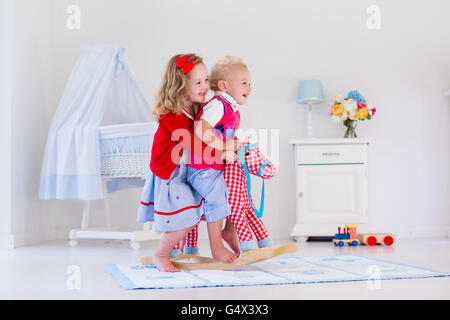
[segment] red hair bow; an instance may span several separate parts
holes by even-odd
[[[193,61],[195,57],[192,57],[192,59],[188,61],[188,56],[186,55],[176,59],[176,69],[183,67],[183,71],[185,74],[189,72],[193,69],[195,65],[194,65]]]

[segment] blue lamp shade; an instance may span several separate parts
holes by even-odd
[[[303,104],[307,104],[311,101],[314,105],[315,104],[325,103],[325,98],[322,84],[321,80],[303,80],[299,82],[297,97],[297,102]]]

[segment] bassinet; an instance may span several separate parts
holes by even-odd
[[[150,160],[151,149],[156,123],[154,122],[143,123],[125,124],[103,126],[99,127],[99,140],[100,162],[101,174],[103,178],[145,178],[148,172]]]
[[[111,227],[109,206],[107,196],[106,187],[106,183],[117,181],[124,181],[128,183],[128,187],[133,186],[133,179],[137,182],[143,181],[148,173],[154,133],[157,125],[154,121],[153,122],[137,123],[101,126],[99,128],[99,152],[101,176],[104,182],[104,203],[106,219],[106,228],[88,228],[88,223],[90,208],[90,202],[86,201],[85,208],[83,212],[82,227],[78,229],[71,230],[69,243],[72,247],[77,245],[76,239],[85,238],[110,239],[116,239],[131,240],[131,248],[138,249],[140,246],[139,242],[159,238],[160,237],[151,231],[149,223],[144,224],[143,230],[137,231],[119,231],[119,228]]]
[[[144,237],[142,231],[121,233],[111,228],[107,196],[110,185],[121,186],[115,190],[142,186],[149,168],[150,156],[153,134],[157,125],[150,113],[149,105],[140,89],[126,55],[127,50],[123,47],[99,44],[82,46],[79,57],[68,80],[49,130],[42,166],[38,197],[43,200],[58,199],[75,199],[85,201],[81,229],[71,230],[69,237],[73,246],[78,238],[121,239],[130,239],[132,242],[151,239],[151,232],[146,232]],[[87,228],[91,201],[95,201],[104,199],[106,218],[106,228]],[[144,232],[150,227],[144,224]],[[132,212],[123,212],[131,217]]]

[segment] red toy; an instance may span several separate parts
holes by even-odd
[[[341,227],[338,227],[338,232],[333,239],[333,243],[337,246],[341,247],[346,243],[352,246],[357,246],[359,243],[364,244],[371,246],[374,246],[378,244],[384,244],[390,247],[395,241],[395,235],[390,233],[365,233],[357,234],[356,229],[359,225],[345,225],[345,228],[343,228],[343,232],[341,234]]]
[[[374,246],[377,244],[381,244],[383,243],[388,246],[392,245],[395,241],[395,235],[390,233],[364,233],[362,234],[358,234],[358,237],[361,243],[366,244],[370,246]]]

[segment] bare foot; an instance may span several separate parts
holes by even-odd
[[[161,256],[155,255],[152,260],[152,264],[155,265],[158,270],[162,272],[180,272],[181,270],[175,267],[171,262],[169,256]]]
[[[210,246],[213,258],[219,261],[226,263],[232,263],[239,255],[239,253],[234,253],[225,248],[223,243],[221,234],[222,224],[222,219],[216,221],[207,223],[208,235],[210,242]]]
[[[227,249],[222,245],[222,246],[211,247],[212,254],[213,258],[219,261],[226,263],[231,263],[240,255],[230,251]]]
[[[240,254],[240,250],[238,237],[236,232],[233,230],[224,229],[222,232],[222,237],[225,241],[235,253],[239,255]]]

